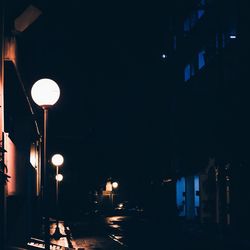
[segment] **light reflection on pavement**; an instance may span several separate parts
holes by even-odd
[[[125,246],[124,245],[121,241],[123,237],[117,232],[121,231],[121,227],[118,223],[124,221],[125,218],[122,216],[112,216],[114,217],[109,217],[105,218],[105,227],[106,229],[104,229],[102,234],[95,235],[95,233],[93,233],[93,235],[86,236],[82,235],[82,238],[79,234],[79,237],[74,237],[74,239],[75,245],[79,248],[84,248],[84,250],[102,249],[111,250],[117,250],[121,249]],[[107,230],[106,225],[110,229]]]
[[[112,216],[110,217],[106,217],[105,220],[106,223],[111,230],[110,229],[109,237],[118,243],[123,246],[127,246],[126,245],[124,241],[124,236],[122,232],[123,231],[122,224],[124,224],[124,222],[128,221],[129,217],[127,216]]]

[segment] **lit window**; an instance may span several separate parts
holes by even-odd
[[[185,216],[186,214],[185,198],[184,193],[185,195],[186,187],[185,179],[183,176],[182,178],[177,180],[176,183],[176,203],[178,211],[178,215],[181,216]]]
[[[205,51],[203,50],[199,52],[198,57],[198,69],[200,69],[204,67],[205,65]]]
[[[205,11],[203,10],[198,10],[197,15],[198,13],[198,19],[199,19],[204,15]]]
[[[196,210],[195,211],[195,215],[198,216],[198,212],[197,210],[200,206],[200,199],[199,194],[198,196],[200,190],[199,181],[199,176],[194,176],[194,192],[195,202],[195,206]]]

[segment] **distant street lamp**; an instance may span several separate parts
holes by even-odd
[[[114,182],[113,181],[112,186],[114,189],[118,188],[118,185],[120,185],[116,182]]]
[[[112,185],[111,197],[112,207],[114,206],[114,190],[118,188],[119,185],[118,182],[113,182]]]
[[[43,78],[45,79],[41,79],[34,83],[31,90],[31,95],[34,102],[39,106],[43,108],[44,112],[44,120],[43,143],[43,162],[42,195],[44,215],[45,233],[44,235],[45,247],[46,250],[50,250],[50,227],[49,222],[48,209],[46,205],[48,201],[47,196],[48,198],[47,189],[47,177],[46,173],[47,165],[47,130],[48,116],[48,112],[49,108],[53,106],[58,100],[60,96],[60,90],[56,82],[47,78]]]
[[[63,179],[63,175],[61,174],[57,174],[55,178],[57,181],[57,182],[61,182]]]
[[[64,160],[63,156],[60,154],[56,154],[54,155],[53,155],[51,160],[53,165],[56,166],[56,177],[55,175],[56,183],[56,213],[57,217],[56,224],[56,228],[54,233],[53,236],[56,239],[58,239],[63,236],[62,235],[60,232],[59,226],[58,223],[59,223],[58,216],[59,205],[58,202],[59,186],[59,182],[62,181],[63,177],[60,173],[59,175],[59,167],[63,165]]]

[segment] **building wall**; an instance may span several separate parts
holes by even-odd
[[[173,101],[172,118],[174,126],[172,127],[173,145],[175,152],[172,157],[181,162],[177,175],[185,176],[200,172],[200,200],[201,206],[200,211],[201,221],[206,222],[241,225],[249,221],[250,217],[246,211],[250,208],[249,198],[239,202],[241,196],[247,197],[248,187],[239,180],[245,180],[248,174],[249,157],[247,151],[250,136],[249,129],[249,121],[246,117],[249,108],[249,85],[246,80],[249,76],[249,15],[246,1],[187,0],[183,5],[176,4],[172,9],[172,18],[167,31],[168,35],[167,48],[169,52],[166,68],[173,83]],[[217,164],[206,173],[206,168],[210,158],[214,158]],[[216,181],[215,166],[218,170],[218,181]],[[244,207],[244,217],[242,213],[242,207]],[[230,164],[230,170],[226,169]]]

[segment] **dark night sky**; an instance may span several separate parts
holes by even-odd
[[[249,49],[248,42],[240,42],[245,46],[237,51],[238,59],[244,67],[234,71],[235,77],[241,76],[236,85],[215,87],[210,83],[204,94],[189,87],[178,92],[175,81],[170,76],[166,62],[161,56],[165,53],[170,5],[175,4],[180,8],[185,8],[185,1],[152,1],[148,3],[144,1],[85,1],[14,0],[5,2],[11,3],[9,20],[13,20],[31,3],[40,8],[43,13],[35,22],[22,33],[17,35],[19,70],[28,94],[34,82],[44,77],[54,79],[61,88],[61,98],[49,113],[49,138],[50,154],[57,152],[64,154],[65,162],[63,169],[65,190],[82,192],[95,189],[104,183],[109,175],[120,182],[120,188],[132,192],[142,189],[153,179],[160,179],[171,172],[171,160],[176,152],[185,165],[187,171],[204,166],[211,155],[227,160],[234,157],[240,162],[244,157],[249,163],[249,123],[246,116],[249,106],[248,95],[249,91],[248,82],[243,79],[249,73],[249,58],[245,52],[245,48]],[[171,112],[173,97],[176,93],[182,102],[180,106],[174,120]],[[38,120],[42,123],[42,110],[33,104]],[[215,80],[209,78],[211,83],[217,84]],[[173,143],[175,136],[178,143]],[[243,32],[239,37],[245,37]]]
[[[44,12],[33,24],[17,37],[19,57],[19,68],[28,93],[33,83],[44,76],[56,81],[61,89],[61,96],[59,101],[49,113],[49,136],[51,152],[62,152],[65,157],[65,181],[70,183],[76,188],[78,184],[85,185],[87,189],[91,189],[103,182],[108,175],[125,183],[131,182],[145,178],[149,179],[157,175],[155,169],[159,169],[158,174],[164,173],[161,169],[168,168],[169,163],[168,97],[172,82],[168,82],[164,70],[164,60],[160,57],[164,50],[164,27],[167,23],[167,3],[154,1],[150,4],[145,2],[109,1],[102,2],[76,1],[38,1],[33,3]],[[42,117],[42,112],[34,106],[38,117]]]

